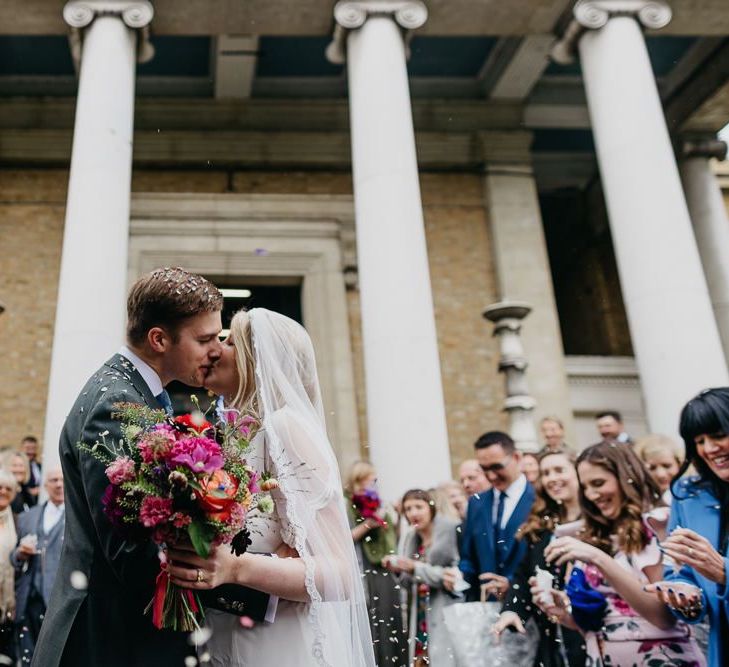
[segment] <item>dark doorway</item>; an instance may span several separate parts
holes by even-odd
[[[281,313],[302,324],[301,279],[281,278],[251,279],[209,276],[205,276],[220,288],[224,296],[224,302],[222,315],[223,331],[222,336],[226,335],[233,315],[241,309],[266,308]],[[190,396],[196,396],[203,411],[207,411],[217,398],[202,388],[197,388],[175,381],[166,387],[171,397],[175,414],[184,414],[195,408]]]

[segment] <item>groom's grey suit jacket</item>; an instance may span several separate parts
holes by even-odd
[[[104,464],[78,448],[79,441],[92,446],[104,436],[108,442],[121,440],[120,422],[110,416],[117,402],[131,402],[160,407],[146,383],[131,362],[121,355],[116,355],[89,379],[68,415],[60,438],[60,457],[64,475],[66,519],[64,543],[58,573],[32,662],[34,667],[54,667],[61,665],[72,667],[158,667],[162,665],[183,665],[185,656],[193,652],[184,633],[156,629],[144,610],[153,595],[155,578],[159,571],[157,547],[150,542],[141,545],[128,542],[115,533],[104,513],[101,500],[108,484]],[[81,572],[89,582],[85,588],[71,586],[72,574]],[[74,580],[83,579],[76,574]]]

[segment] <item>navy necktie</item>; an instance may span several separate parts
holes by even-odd
[[[173,409],[171,399],[167,391],[164,388],[161,393],[154,397],[165,411],[168,416],[173,416]]]
[[[494,542],[498,549],[500,549],[500,542],[502,529],[501,528],[507,495],[505,492],[500,492],[497,508],[496,520],[494,526]]]

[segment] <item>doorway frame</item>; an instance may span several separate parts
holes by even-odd
[[[360,457],[360,446],[351,341],[345,286],[344,268],[351,263],[354,233],[354,210],[352,197],[344,195],[148,193],[132,192],[128,268],[129,284],[145,273],[161,266],[181,266],[191,271],[205,275],[239,278],[293,277],[302,280],[302,320],[311,337],[315,348],[329,435],[341,467],[345,468]]]

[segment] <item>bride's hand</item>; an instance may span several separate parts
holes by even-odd
[[[179,546],[169,549],[167,556],[168,560],[167,569],[173,583],[182,587],[198,590],[208,590],[226,583],[236,583],[235,569],[239,566],[242,559],[231,553],[230,549],[225,547],[212,547],[209,558],[205,559],[196,554],[194,550]]]
[[[296,550],[288,545],[284,542],[276,549],[275,553],[276,557],[281,558],[298,558],[299,554]]]

